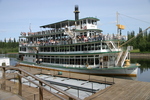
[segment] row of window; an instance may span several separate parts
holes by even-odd
[[[101,46],[101,43],[94,43],[96,44],[92,44],[78,45],[68,46],[64,46],[50,47],[40,47],[39,52],[61,52],[76,51],[88,51],[95,50],[108,49],[108,46],[105,44],[103,42]]]
[[[40,59],[42,59],[42,62],[49,63],[66,64],[77,65],[86,65],[86,64],[90,65],[94,65],[95,62],[95,65],[99,64],[99,55],[94,56],[96,57],[92,56],[57,56],[59,57],[51,56],[41,56]]]
[[[94,44],[89,44],[83,45],[69,46],[64,46],[50,47],[40,47],[39,52],[61,52],[76,51],[88,51],[95,50],[108,49],[108,46],[103,44],[102,46],[98,43]],[[20,47],[20,51],[26,51],[26,47]],[[30,48],[27,50],[33,52],[31,51],[35,49]]]

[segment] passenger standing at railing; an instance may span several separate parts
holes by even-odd
[[[42,60],[43,59],[39,59],[39,64],[41,64]]]
[[[94,39],[96,42],[97,38],[96,37],[98,36],[94,35]]]
[[[84,42],[87,42],[87,37],[85,36],[84,38]]]
[[[106,40],[109,40],[109,32],[106,36]]]
[[[99,40],[99,36],[97,34],[96,36],[96,40]]]
[[[99,40],[102,40],[102,33],[100,33],[99,36]]]
[[[103,35],[103,40],[106,40],[106,35]]]
[[[92,39],[92,41],[95,41],[95,38],[93,34]]]
[[[91,41],[91,37],[89,35],[88,40],[89,41]]]
[[[40,41],[38,41],[37,44],[40,44]]]
[[[30,41],[30,45],[31,44],[34,42]]]
[[[84,41],[84,37],[86,36],[82,35],[82,41]]]

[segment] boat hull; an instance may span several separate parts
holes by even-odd
[[[81,69],[83,70],[79,69],[68,69],[70,68],[63,70],[65,69],[59,68],[59,70],[67,71],[81,73],[88,74],[101,75],[105,75],[120,76],[137,76],[137,72],[138,68],[129,68],[115,69],[104,69],[106,70],[102,69]]]
[[[126,68],[120,68],[122,67],[118,68],[120,67],[112,68],[97,68],[91,69],[83,68],[79,68],[63,67],[56,67],[49,65],[32,65],[21,63],[21,65],[24,65],[28,67],[33,67],[38,68],[47,69],[65,72],[67,71],[70,72],[80,73],[87,74],[100,75],[104,75],[119,76],[129,76],[136,77],[137,75],[138,70],[138,66],[134,65],[131,66]]]

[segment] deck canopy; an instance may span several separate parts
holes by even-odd
[[[65,20],[63,21],[62,21],[54,23],[41,26],[39,27],[42,28],[61,28],[67,26],[65,25],[70,26],[71,26],[75,25],[75,20]],[[85,18],[81,18],[83,19],[76,20],[77,23],[84,20],[88,20],[99,21],[99,19],[97,18],[91,17],[87,17]]]
[[[65,25],[70,26],[75,25],[75,20],[66,20],[62,21],[50,24],[41,26],[39,27],[43,28],[59,28],[67,26]]]
[[[99,19],[94,17],[87,17],[85,18],[79,19],[78,21],[84,20],[88,19],[89,20],[99,21]]]

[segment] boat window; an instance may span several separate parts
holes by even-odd
[[[83,20],[83,24],[86,24],[86,20]]]
[[[94,50],[95,50],[95,45],[93,44],[91,44],[91,49]]]
[[[95,58],[95,63],[96,65],[99,64],[99,58]]]
[[[88,20],[88,24],[91,24],[91,20]]]
[[[84,32],[84,36],[87,36],[87,32]]]
[[[108,61],[108,56],[104,56],[103,59],[103,61]]]
[[[88,46],[88,50],[89,52],[92,48],[91,49],[91,44],[88,44],[87,48]]]
[[[99,55],[95,55],[95,58],[99,58]]]
[[[93,19],[92,21],[92,25],[94,23]]]
[[[92,58],[88,58],[88,63],[89,65],[93,65],[94,63],[94,59]]]
[[[77,25],[79,25],[79,21],[77,21]]]

